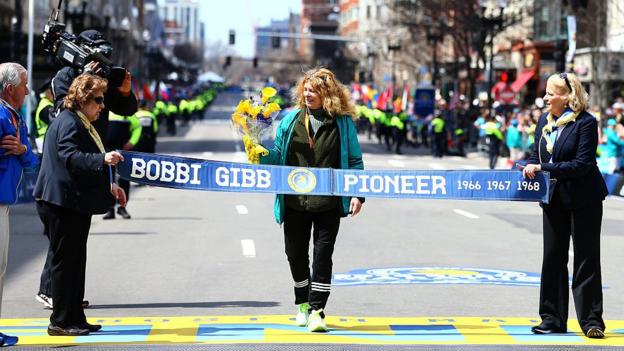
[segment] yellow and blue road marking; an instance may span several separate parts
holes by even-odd
[[[152,344],[177,343],[181,344],[198,343],[220,344],[249,343],[289,343],[358,344],[466,344],[481,345],[504,344],[546,345],[587,345],[624,346],[624,320],[607,320],[606,339],[589,339],[584,337],[575,320],[570,320],[568,334],[533,335],[529,327],[538,323],[536,319],[525,318],[477,317],[343,317],[327,316],[326,321],[330,329],[329,333],[310,333],[303,327],[296,327],[293,316],[277,315],[249,316],[149,317],[91,318],[90,323],[104,324],[102,330],[87,336],[73,337],[47,336],[48,319],[0,319],[0,332],[18,336],[20,345],[116,344]]]

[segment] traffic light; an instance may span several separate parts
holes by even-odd
[[[281,38],[278,36],[273,36],[272,39],[272,48],[275,49],[279,49],[281,45]]]
[[[230,30],[229,33],[229,45],[235,45],[235,32],[234,30]]]
[[[253,59],[253,68],[257,68],[258,66],[258,59],[259,58],[255,57]]]

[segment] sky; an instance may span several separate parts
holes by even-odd
[[[239,56],[250,58],[254,56],[255,45],[254,28],[268,25],[272,19],[278,20],[287,19],[290,12],[301,14],[302,0],[199,0],[200,21],[204,22],[206,38],[207,43],[219,40],[227,45],[230,28],[236,31],[236,42],[234,49]],[[166,0],[159,0],[159,4],[163,4]]]

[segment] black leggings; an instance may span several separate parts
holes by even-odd
[[[338,208],[329,211],[320,213],[302,212],[290,209],[286,209],[284,225],[285,250],[290,266],[292,276],[295,283],[295,304],[309,302],[311,308],[316,310],[325,308],[331,290],[332,262],[332,256],[340,222],[340,214]],[[312,234],[314,247],[312,269],[312,275],[310,275],[309,246],[311,234]]]

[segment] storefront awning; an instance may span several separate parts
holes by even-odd
[[[521,89],[533,76],[535,72],[533,71],[528,71],[521,73],[519,76],[511,85],[512,90],[516,93],[518,93]]]
[[[496,95],[497,94],[504,89],[507,83],[500,81],[498,82],[492,86],[491,92]]]

